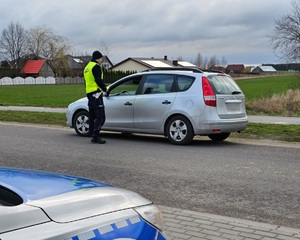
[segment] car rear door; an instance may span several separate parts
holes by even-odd
[[[230,76],[223,74],[218,74],[216,75],[209,75],[208,78],[210,83],[216,94],[216,103],[218,116],[222,119],[228,119],[245,117],[246,113],[245,106],[245,96],[241,90],[235,82]]]
[[[174,84],[174,76],[171,74],[151,74],[146,76],[142,87],[140,93],[136,96],[134,108],[134,128],[139,129],[158,131],[161,127],[174,101],[177,92],[173,92]]]

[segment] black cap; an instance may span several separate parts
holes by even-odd
[[[100,53],[102,52],[96,51],[94,51],[92,55],[92,59],[98,59],[103,57],[104,56]]]

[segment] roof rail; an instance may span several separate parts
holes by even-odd
[[[203,72],[199,69],[195,67],[196,68],[190,67],[156,67],[154,68],[148,69],[143,71],[143,72],[160,71],[191,71],[199,73],[201,73]]]
[[[223,71],[215,70],[205,69],[201,69],[201,71],[205,72],[209,72],[220,73],[225,73]]]

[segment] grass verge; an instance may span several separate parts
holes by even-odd
[[[291,142],[300,142],[300,125],[287,125],[269,124],[249,123],[247,129],[239,133],[232,133],[231,137],[237,138],[252,139],[267,140],[271,140]],[[26,123],[41,124],[61,126],[66,126],[66,117],[64,113],[33,112],[15,111],[0,111],[0,121]]]
[[[14,111],[0,111],[0,121],[12,122],[29,123],[38,124],[55,125],[62,126],[66,126],[66,115],[63,113],[59,113],[39,112],[34,112]]]
[[[300,142],[300,125],[294,125],[272,124],[249,123],[248,123],[248,125],[246,129],[240,133],[233,133],[232,132],[231,137],[240,138],[250,139],[269,140],[277,141],[296,142]]]

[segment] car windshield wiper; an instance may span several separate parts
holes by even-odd
[[[241,94],[241,92],[239,91],[234,91],[233,90],[232,95]]]

